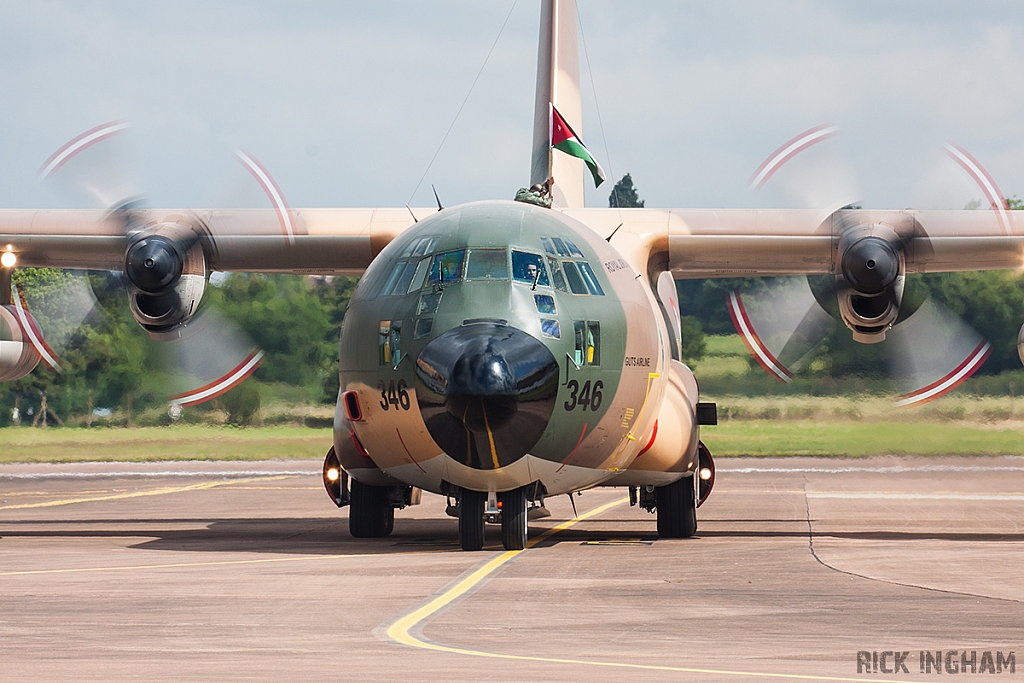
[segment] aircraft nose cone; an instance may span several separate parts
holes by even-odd
[[[478,469],[494,469],[511,464],[527,453],[537,442],[546,428],[554,408],[559,374],[558,364],[546,346],[526,332],[501,324],[488,322],[466,325],[449,331],[430,342],[419,355],[416,364],[417,400],[427,428],[435,442],[452,458]]]

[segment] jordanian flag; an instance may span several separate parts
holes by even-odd
[[[573,130],[555,108],[552,103],[550,107],[551,129],[551,146],[569,155],[583,160],[592,174],[596,188],[607,178],[603,170]]]

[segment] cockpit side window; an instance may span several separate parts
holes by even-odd
[[[393,266],[380,292],[381,295],[387,295],[391,293],[399,277],[400,277],[405,265],[405,261],[397,261]]]
[[[432,261],[431,257],[427,257],[420,260],[413,277],[409,285],[408,292],[412,292],[420,289],[423,285]]]
[[[600,365],[600,323],[596,321],[574,321],[574,336],[575,346],[573,360],[577,366],[590,365],[596,366]]]
[[[391,331],[391,320],[384,320],[379,322],[379,365],[390,365],[392,361],[392,348],[390,331]]]
[[[580,275],[575,262],[569,261],[562,261],[562,267],[570,288],[573,294],[589,294],[589,291]]]
[[[605,295],[590,265],[585,262],[579,262],[578,265],[580,272],[591,294],[601,296]]]
[[[555,289],[567,293],[568,289],[559,264],[557,260],[549,257],[547,260],[551,273]]]
[[[402,320],[382,320],[379,324],[379,364],[385,366],[390,365],[396,367],[398,362],[402,360],[401,347],[402,342],[401,337]]]
[[[517,281],[531,284],[536,283],[544,287],[551,286],[547,271],[544,266],[543,257],[528,252],[512,251],[512,262],[513,278]]]
[[[470,251],[466,272],[466,280],[475,280],[504,281],[508,280],[508,266],[506,253],[505,249],[474,249]]]

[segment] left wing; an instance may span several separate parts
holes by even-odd
[[[1018,269],[1024,267],[1024,234],[1015,233],[1012,223],[1004,230],[992,211],[892,211],[842,210],[823,217],[820,212],[800,210],[695,209],[609,209],[567,209],[563,213],[583,222],[611,241],[628,259],[636,271],[652,274],[668,269],[676,278],[698,278],[800,275],[840,272],[840,241],[854,228],[887,235],[904,257],[906,272],[916,273],[975,270]]]

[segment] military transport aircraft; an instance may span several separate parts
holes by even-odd
[[[690,537],[697,529],[697,508],[710,492],[714,474],[711,456],[700,440],[700,425],[716,422],[714,405],[700,403],[695,375],[680,360],[680,323],[673,279],[742,276],[820,276],[837,315],[860,341],[876,341],[898,321],[905,274],[941,271],[1020,268],[1024,263],[1024,237],[986,211],[836,211],[824,219],[815,211],[782,210],[588,209],[583,204],[585,171],[601,176],[575,132],[581,130],[576,7],[571,0],[542,1],[531,184],[553,179],[550,207],[519,201],[486,200],[447,208],[292,209],[255,159],[242,158],[274,202],[274,211],[142,208],[111,194],[105,211],[0,211],[4,343],[0,350],[0,376],[9,382],[28,373],[49,350],[20,293],[11,289],[10,271],[17,266],[119,271],[126,282],[132,314],[155,339],[187,336],[211,271],[361,275],[341,330],[334,442],[324,464],[325,485],[337,506],[349,505],[350,531],[357,537],[386,537],[393,528],[395,509],[418,502],[419,489],[447,496],[463,550],[481,549],[486,521],[500,522],[503,547],[521,550],[527,539],[527,519],[544,514],[543,498],[600,486],[628,486],[632,502],[656,514],[661,537]],[[53,173],[80,151],[120,132],[118,123],[95,128],[58,151],[42,170]],[[252,353],[228,373],[176,402],[180,405],[212,397],[245,377],[260,359]],[[734,296],[732,311],[762,365],[781,365]],[[961,359],[955,358],[939,383],[964,374]]]

